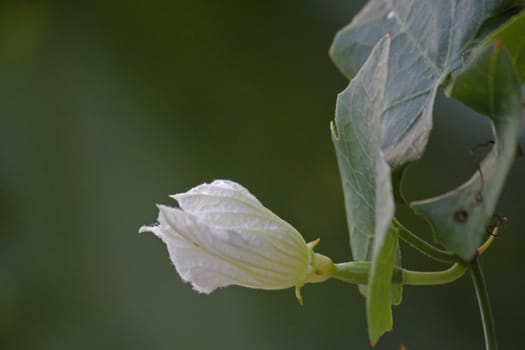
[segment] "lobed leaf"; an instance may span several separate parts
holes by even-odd
[[[394,203],[390,178],[390,168],[386,162],[381,147],[382,126],[381,117],[384,106],[386,82],[389,74],[391,39],[387,34],[377,45],[360,71],[344,91],[339,94],[337,100],[335,121],[332,125],[332,134],[342,179],[352,252],[355,260],[371,260],[372,264],[367,291],[367,304],[369,331],[371,342],[375,343],[384,332],[392,329],[392,320],[391,303],[399,303],[401,296],[401,285],[391,286],[393,269],[397,258],[396,249],[396,239],[389,230],[394,213]]]
[[[519,78],[512,62],[512,57],[506,49],[497,44],[491,44],[482,48],[478,53],[454,78],[448,90],[450,96],[458,99],[478,112],[488,115],[492,122],[495,145],[479,166],[479,170],[465,183],[456,189],[437,197],[413,203],[413,208],[425,214],[431,223],[437,240],[465,260],[471,259],[483,239],[485,228],[492,216],[507,175],[515,156],[522,119],[522,107]]]
[[[387,33],[391,33],[392,40],[389,60],[390,70],[386,81],[384,108],[382,112],[383,135],[382,140],[382,148],[388,163],[395,168],[420,157],[425,148],[432,125],[432,111],[437,89],[448,78],[449,74],[463,64],[465,54],[487,31],[484,26],[489,20],[502,13],[513,6],[513,2],[509,0],[416,1],[408,0],[370,0],[352,22],[337,34],[330,50],[331,55],[336,64],[350,80],[355,76],[379,39]]]

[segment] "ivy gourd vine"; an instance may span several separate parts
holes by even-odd
[[[453,1],[370,0],[353,20],[337,34],[330,50],[331,57],[344,75],[351,80],[347,88],[338,95],[332,131],[343,186],[352,253],[356,260],[371,262],[367,285],[360,288],[366,299],[369,335],[372,344],[393,327],[391,305],[400,304],[402,283],[392,283],[394,273],[401,265],[399,238],[437,260],[454,262],[466,268],[471,265],[483,319],[487,349],[496,349],[495,332],[478,259],[481,245],[517,149],[523,109],[520,87],[525,78],[525,14],[520,3],[502,0],[488,1],[469,0]],[[407,204],[416,212],[425,216],[433,228],[436,242],[446,248],[442,251],[405,229],[395,216],[396,206],[404,204],[401,188],[403,172],[408,164],[418,160],[424,151],[432,128],[433,106],[438,91],[444,88],[448,95],[489,118],[493,129],[494,145],[470,179],[462,185],[440,196]]]

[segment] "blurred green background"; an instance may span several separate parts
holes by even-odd
[[[337,93],[348,84],[329,60],[327,51],[335,32],[350,20],[362,1],[205,1],[55,2],[5,1],[0,4],[0,349],[367,349],[368,345],[364,301],[355,287],[334,281],[304,287],[305,306],[299,307],[291,290],[267,292],[231,287],[206,296],[197,294],[177,276],[162,242],[150,234],[137,235],[138,227],[156,221],[155,203],[175,204],[168,196],[214,178],[228,178],[242,183],[272,210],[298,228],[308,240],[322,237],[318,251],[341,261],[350,259],[340,180],[329,130]],[[395,329],[381,340],[376,349],[398,349],[402,343],[409,349],[480,349],[483,345],[481,324],[469,275],[454,284],[432,288],[406,287],[403,304],[395,309]],[[525,292],[523,250],[525,246],[524,160],[513,167],[497,212],[510,220],[508,233],[496,242],[483,259],[502,349],[520,349]],[[489,124],[457,103],[440,96],[435,112],[435,127],[426,156],[408,170],[405,192],[411,201],[439,194],[465,181],[477,168],[467,149],[491,138]],[[403,245],[404,263],[410,268],[443,268]],[[401,213],[409,226],[430,237],[424,222],[406,210]]]

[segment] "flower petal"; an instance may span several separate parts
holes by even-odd
[[[279,249],[288,250],[291,254],[297,245],[307,245],[302,236],[290,225],[261,204],[249,191],[239,184],[228,180],[216,180],[209,184],[203,184],[193,188],[187,192],[170,196],[178,201],[179,205],[184,211],[206,219],[207,224],[219,227],[238,231],[249,232],[274,238],[273,243]]]
[[[159,226],[143,227],[140,231],[151,231],[161,238],[167,245],[171,259],[183,280],[190,282],[197,291],[210,294],[216,288],[234,284],[252,288],[267,289],[282,289],[296,285],[303,277],[308,268],[310,258],[307,248],[297,244],[293,252],[276,249],[270,237],[261,234],[248,231],[238,231],[210,225],[206,221],[207,217],[201,218],[179,209],[165,206],[159,206]]]

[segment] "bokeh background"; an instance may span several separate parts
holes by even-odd
[[[0,11],[0,349],[368,349],[364,301],[355,287],[335,281],[304,287],[305,306],[299,307],[291,290],[267,292],[231,287],[208,296],[198,295],[178,278],[162,242],[151,235],[137,233],[139,226],[156,221],[155,203],[174,203],[167,196],[220,177],[241,182],[267,206],[298,228],[309,241],[321,236],[319,251],[340,262],[350,258],[340,179],[328,126],[334,112],[336,94],[348,84],[329,60],[327,52],[333,36],[363,4],[359,1],[198,1],[60,2],[2,1]],[[402,343],[409,349],[480,349],[483,345],[481,324],[469,275],[454,284],[431,288],[406,287],[402,305],[395,308],[395,329],[381,340],[376,349],[399,349]],[[518,160],[511,172],[497,212],[510,218],[509,230],[482,259],[495,312],[501,349],[519,349],[522,342],[522,317],[525,312],[525,269],[524,160]],[[440,96],[435,111],[435,128],[425,157],[409,169],[405,184],[407,198],[414,200],[440,194],[465,181],[476,170],[476,161],[467,150],[491,138],[489,124],[457,103]],[[443,268],[403,245],[405,266],[422,269]],[[407,224],[428,238],[430,234],[425,222],[403,209]]]

